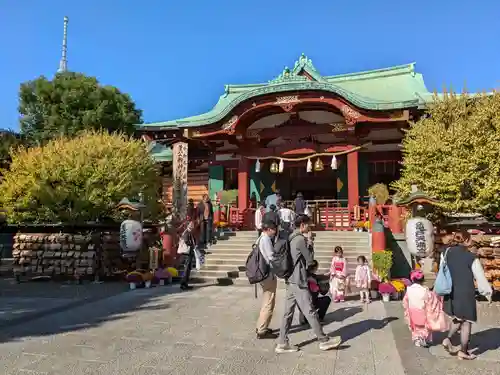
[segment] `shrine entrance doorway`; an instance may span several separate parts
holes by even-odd
[[[320,171],[315,171],[307,172],[303,165],[293,166],[285,169],[282,173],[277,176],[277,186],[280,190],[284,200],[289,201],[294,200],[298,192],[301,192],[305,200],[311,201],[318,200],[338,200],[337,187],[337,171],[326,167]]]

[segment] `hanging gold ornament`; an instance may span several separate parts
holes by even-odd
[[[258,158],[255,164],[255,172],[258,173],[260,172],[261,166],[259,159]]]
[[[318,157],[315,163],[314,164],[314,171],[316,171],[316,172],[324,170],[324,166],[323,163],[319,157]]]
[[[270,172],[275,174],[279,172],[279,167],[277,163],[275,162],[277,161],[273,161],[270,166]]]
[[[280,173],[282,173],[284,169],[284,163],[283,159],[280,159],[280,161],[278,171]]]
[[[332,158],[331,165],[331,169],[333,170],[337,170],[338,165],[337,164],[337,160],[335,155],[333,155]]]
[[[312,164],[310,159],[308,159],[306,167],[306,171],[309,173],[310,172],[312,172]]]

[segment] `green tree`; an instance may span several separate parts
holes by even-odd
[[[403,144],[403,165],[401,179],[393,184],[400,197],[410,193],[412,183],[417,185],[419,189],[439,200],[444,210],[454,212],[477,212],[485,214],[493,214],[500,211],[500,94],[496,92],[490,95],[485,94],[476,96],[449,94],[440,99],[436,97],[434,102],[428,109],[428,113],[410,127],[405,136]]]
[[[0,130],[0,162],[6,162],[10,160],[10,153],[11,149],[21,145],[22,141],[20,135],[11,130]]]
[[[134,130],[134,125],[142,122],[142,112],[136,108],[130,96],[121,92],[115,87],[101,85],[96,78],[73,72],[58,73],[51,81],[43,76],[34,80],[21,84],[19,97],[20,127],[21,131],[32,144],[39,145],[51,139],[61,136],[74,136],[83,130],[100,129],[105,129],[111,132],[119,131],[130,135]]]
[[[160,180],[156,166],[144,142],[130,138],[124,135],[110,134],[104,131],[85,131],[72,139],[62,138],[52,140],[43,146],[27,148],[22,147],[11,153],[12,161],[9,169],[4,171],[3,181],[0,185],[0,206],[6,211],[9,222],[16,223],[50,223],[67,222],[74,223],[110,219],[120,219],[120,214],[114,209],[122,198],[136,199],[142,192],[147,207],[145,211],[146,217],[152,217],[160,211],[159,196]]]

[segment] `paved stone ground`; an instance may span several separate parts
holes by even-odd
[[[399,302],[385,304],[374,302],[366,308],[356,302],[334,305],[327,316],[326,332],[343,336],[344,343],[339,350],[321,353],[310,331],[295,327],[290,339],[302,347],[299,353],[276,355],[273,351],[274,343],[270,341],[257,341],[253,334],[259,301],[254,299],[252,288],[208,286],[186,293],[178,293],[175,287],[164,287],[123,293],[11,327],[0,329],[0,373],[5,375],[22,374],[47,374],[72,375],[87,374],[126,375],[157,374],[250,375],[367,374],[399,375],[446,374],[499,374],[499,364],[490,358],[491,345],[476,362],[463,362],[451,357],[442,358],[435,347],[430,350],[413,348]],[[283,290],[278,293],[278,305],[272,327],[278,326],[282,310]],[[499,318],[494,309],[481,306],[481,317]]]
[[[52,313],[65,310],[73,307],[121,293],[128,289],[126,283],[110,282],[103,284],[94,284],[86,282],[81,285],[52,282],[48,281],[16,283],[14,279],[8,278],[0,278],[0,327],[9,326],[37,318]]]
[[[170,374],[210,375],[251,374],[343,374],[372,374],[403,375],[404,371],[399,360],[388,319],[381,303],[374,303],[365,310],[356,302],[340,305],[326,317],[329,322],[324,331],[342,335],[344,343],[338,351],[320,352],[310,330],[302,331],[297,327],[291,337],[294,343],[301,345],[301,352],[278,356],[273,351],[274,341],[257,341],[253,334],[258,306],[251,288],[205,286],[189,293],[172,293],[172,286],[125,293],[7,329],[0,336],[0,355],[2,366],[0,374],[105,374],[109,375]],[[282,310],[280,302],[272,325],[277,327]],[[283,301],[283,291],[279,291],[278,300]]]
[[[435,345],[429,349],[415,348],[411,343],[411,337],[402,317],[403,311],[400,303],[392,303],[385,305],[388,314],[401,317],[391,325],[402,362],[408,375],[414,375],[432,374],[455,375],[477,374],[486,375],[496,375],[500,374],[500,322],[500,303],[496,302],[492,305],[482,302],[478,303],[478,324],[474,324],[470,347],[479,357],[473,361],[459,361],[456,357],[446,353],[440,345]],[[435,342],[439,344],[445,336],[439,333],[435,338]],[[453,344],[458,345],[459,341]]]

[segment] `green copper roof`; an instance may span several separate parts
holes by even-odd
[[[292,69],[285,67],[281,74],[267,83],[239,85],[226,85],[224,94],[220,97],[213,109],[206,113],[181,119],[163,122],[142,124],[137,126],[172,127],[192,127],[201,126],[219,121],[229,114],[238,104],[254,97],[267,94],[294,91],[325,91],[339,95],[358,107],[370,110],[391,110],[425,106],[427,102],[432,101],[432,95],[425,86],[422,75],[415,72],[415,63],[382,69],[332,76],[322,76],[312,64],[312,60],[302,54]],[[298,73],[306,72],[313,80]]]
[[[173,160],[173,156],[171,147],[168,147],[162,144],[161,144],[154,141],[149,144],[149,146],[150,154],[155,161],[156,162],[170,162]]]

